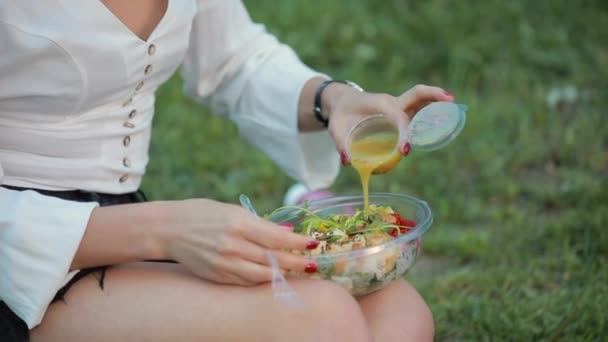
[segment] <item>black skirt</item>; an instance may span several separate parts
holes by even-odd
[[[96,202],[103,206],[143,202],[148,201],[142,191],[118,195],[100,193],[76,190],[77,191],[52,191],[33,189],[20,188],[4,185],[2,187],[17,191],[30,190],[36,191],[44,195],[51,196],[67,200],[81,202]],[[10,309],[3,301],[0,301],[0,341],[5,342],[19,342],[28,341],[29,337],[29,331],[26,324],[14,313]],[[108,266],[81,269],[67,284],[58,291],[52,302],[63,300],[63,298],[71,286],[87,275],[92,274],[98,279],[99,285],[103,290],[105,272]]]

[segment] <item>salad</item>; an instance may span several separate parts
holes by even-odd
[[[386,243],[416,228],[416,222],[410,219],[404,218],[389,206],[370,205],[365,209],[358,209],[352,215],[343,213],[330,215],[322,217],[305,207],[299,208],[300,216],[294,228],[294,232],[304,235],[313,237],[320,242],[316,249],[308,251],[291,251],[292,253],[310,256],[318,262],[318,271],[312,275],[301,273],[292,272],[291,275],[320,279],[332,280],[340,284],[354,295],[360,295],[371,292],[382,287],[404,274],[414,261],[418,248],[419,239],[400,243]],[[367,247],[381,246],[374,250]]]

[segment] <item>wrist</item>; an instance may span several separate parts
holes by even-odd
[[[167,202],[147,202],[96,207],[92,212],[79,247],[72,261],[71,270],[106,265],[114,265],[147,260],[168,260],[168,245],[172,238],[172,225],[167,222],[171,212]]]
[[[344,95],[353,92],[357,92],[359,91],[349,85],[341,83],[336,82],[328,85],[324,90],[321,96],[322,105],[321,107],[323,115],[325,119],[330,120],[332,112],[336,105]]]
[[[364,90],[352,81],[336,80],[328,80],[319,84],[316,91],[314,101],[314,114],[317,120],[327,128],[331,114],[336,105],[344,95],[353,92],[361,92]]]
[[[175,222],[172,217],[174,211],[170,209],[172,206],[170,201],[157,201],[155,202],[148,202],[146,209],[146,216],[150,219],[149,221],[150,225],[144,237],[144,253],[147,259],[154,260],[170,260],[169,246],[176,231],[173,222]]]

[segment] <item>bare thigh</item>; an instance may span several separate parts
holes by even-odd
[[[187,341],[352,341],[371,341],[364,316],[355,300],[337,285],[318,281],[290,281],[292,285],[308,305],[307,310],[295,311],[276,302],[272,297],[269,285],[246,288],[213,284],[191,275],[178,265],[157,263],[135,263],[111,268],[107,271],[104,290],[99,289],[96,278],[89,276],[76,283],[68,292],[64,302],[59,301],[50,306],[41,324],[30,332],[32,341]]]

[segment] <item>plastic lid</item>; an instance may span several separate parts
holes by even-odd
[[[445,146],[455,139],[462,130],[465,124],[468,107],[462,104],[457,104],[449,102],[433,102],[420,110],[411,121],[408,130],[409,141],[413,149],[424,151],[431,151],[439,149]]]

